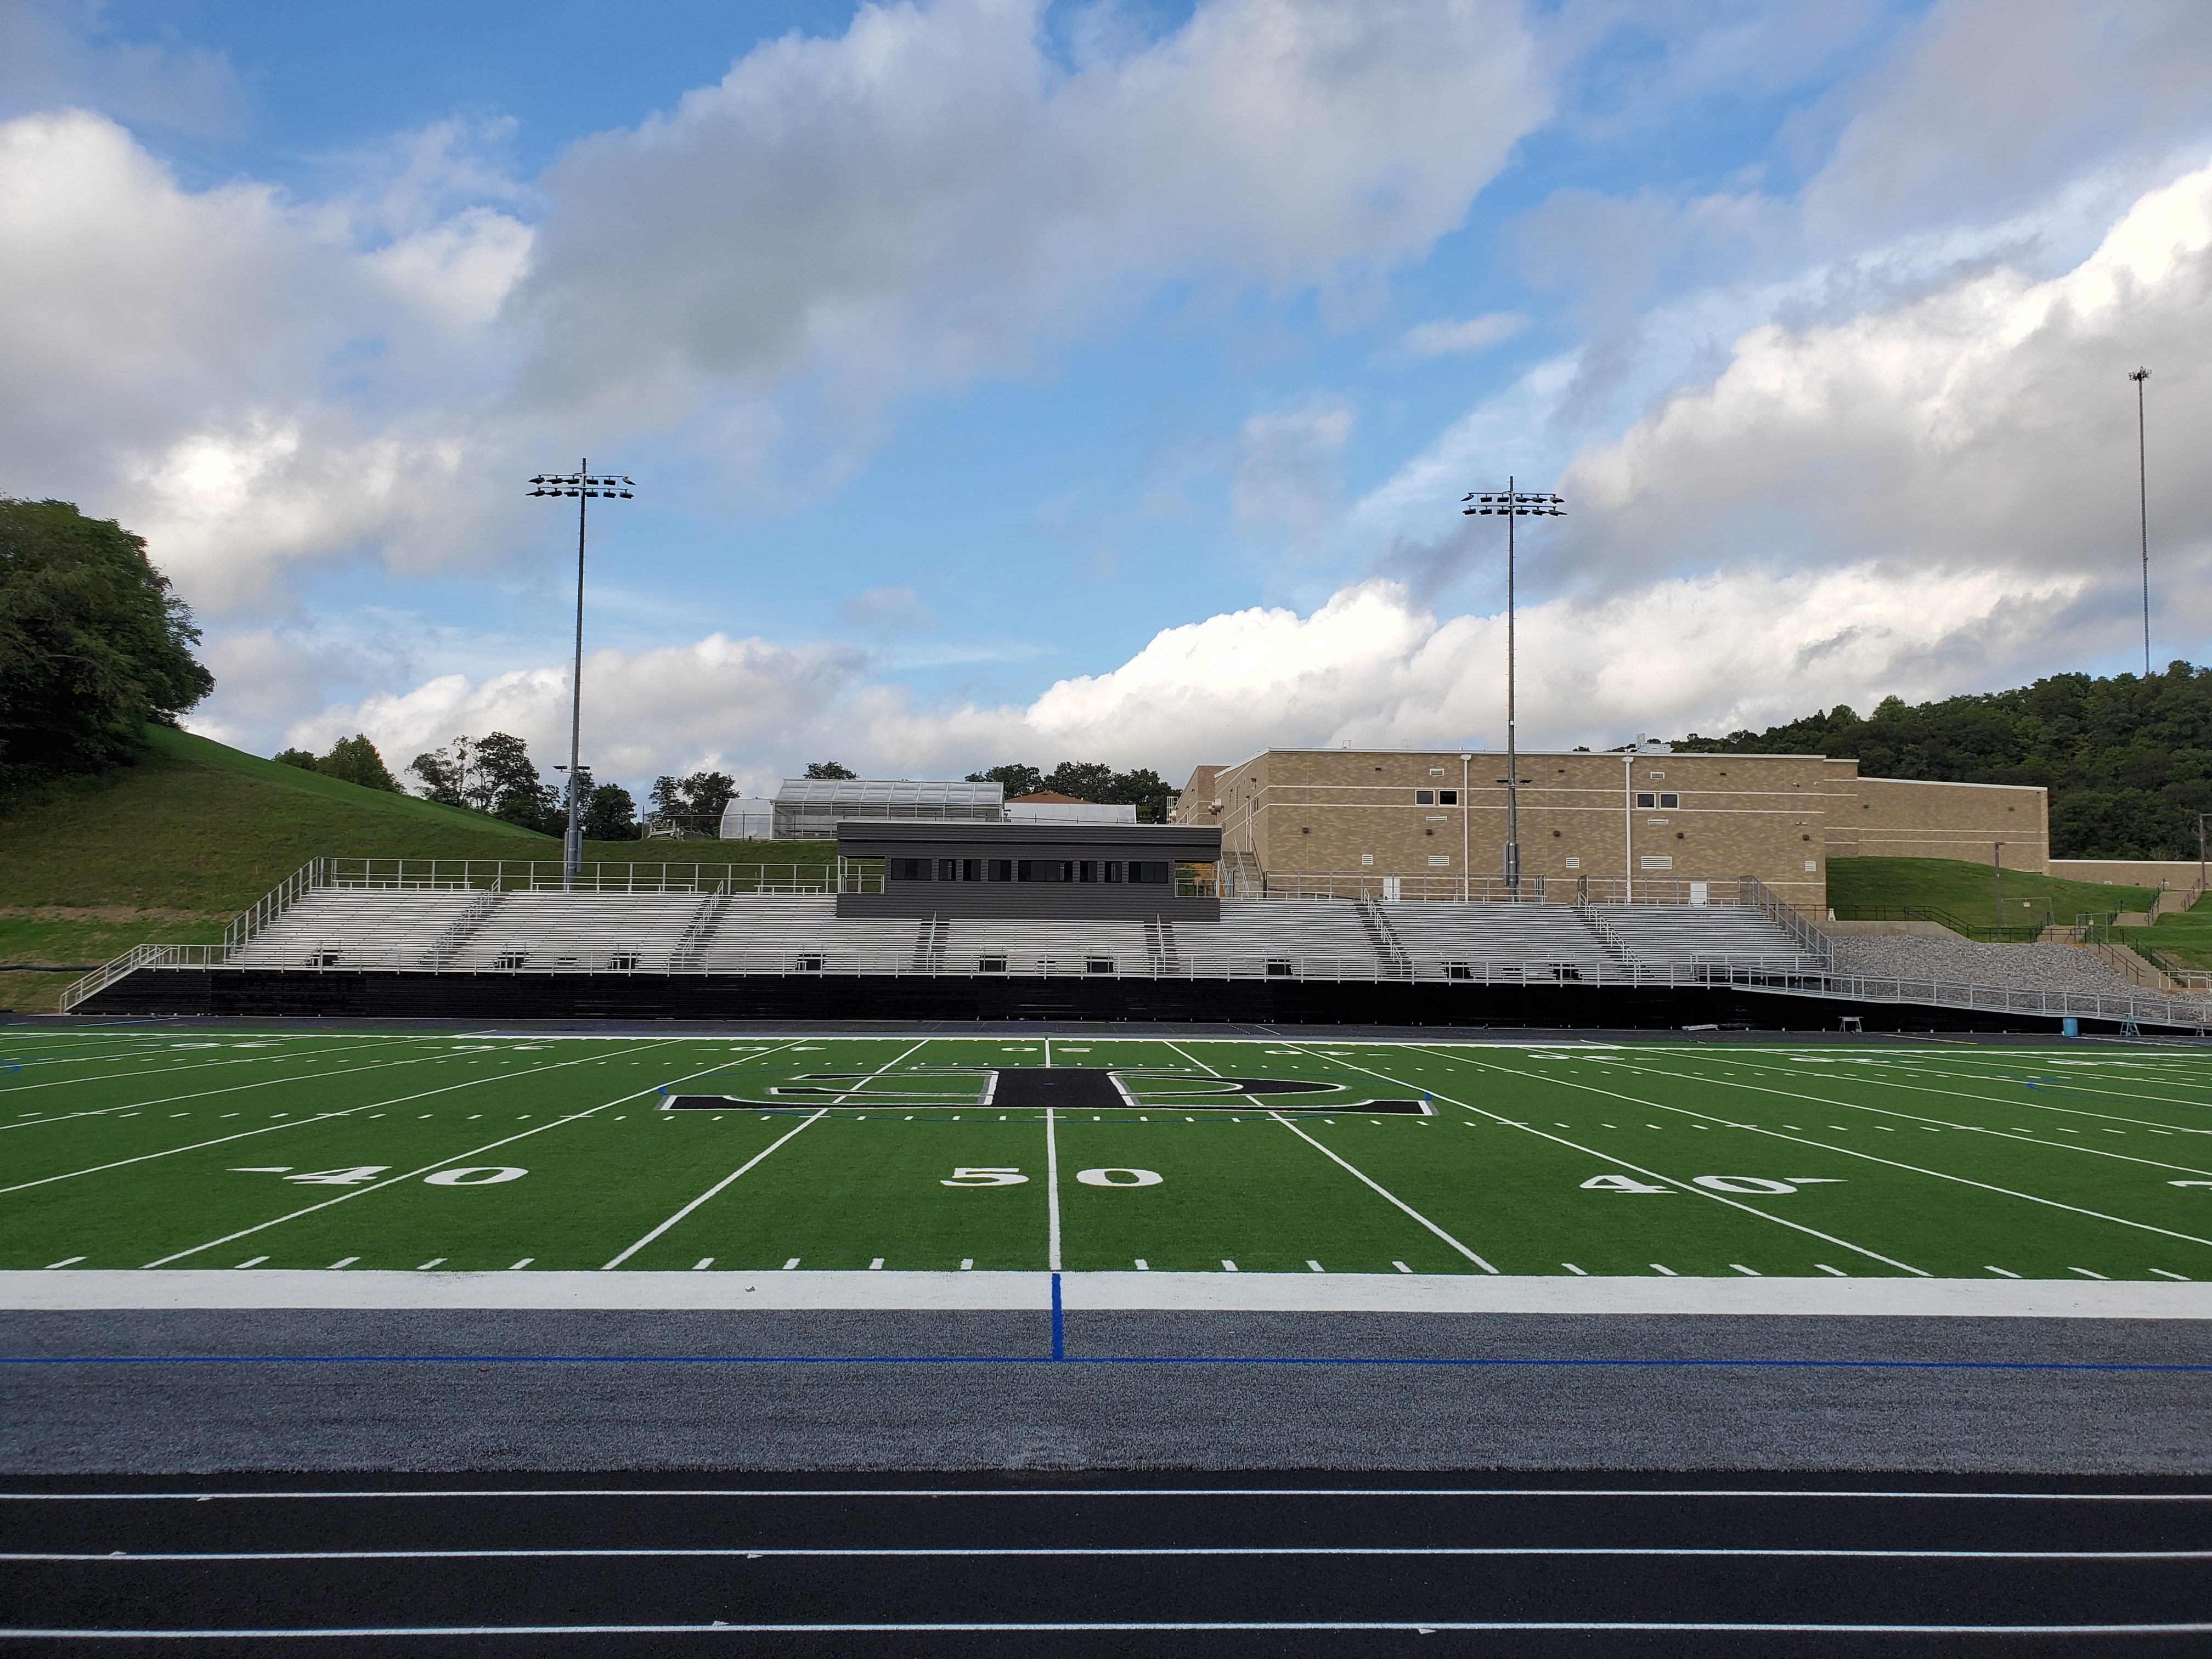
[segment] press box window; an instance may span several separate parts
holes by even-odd
[[[1425,805],[1434,805],[1436,801],[1436,792],[1432,790],[1422,789],[1415,791],[1415,804]]]
[[[1658,796],[1657,805],[1662,809],[1672,810],[1679,808],[1680,798],[1678,793],[1661,793]]]
[[[1448,806],[1459,805],[1460,793],[1456,790],[1447,790],[1438,791],[1437,804]]]
[[[1654,808],[1657,804],[1657,796],[1652,792],[1638,792],[1635,798],[1635,804],[1639,808]]]

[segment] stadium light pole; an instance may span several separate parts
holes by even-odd
[[[2140,521],[2145,677],[2148,680],[2152,672],[2148,550],[2147,482],[2147,451],[2144,404],[2144,385],[2152,372],[2141,366],[2128,376],[2136,386],[2138,397],[2139,483],[2139,518]]]
[[[1522,516],[1564,516],[1563,498],[1554,494],[1518,492],[1511,476],[1505,491],[1466,495],[1462,510],[1464,516],[1505,516],[1508,520],[1508,678],[1507,689],[1508,814],[1504,872],[1510,896],[1517,900],[1520,884],[1520,850],[1517,831],[1516,638],[1516,522]]]
[[[634,480],[625,476],[590,475],[586,457],[574,473],[543,473],[532,477],[532,497],[574,498],[578,503],[577,591],[572,701],[571,762],[566,769],[567,819],[564,838],[563,887],[573,888],[581,869],[581,830],[579,794],[580,728],[580,690],[586,511],[589,498],[631,499],[635,494]]]

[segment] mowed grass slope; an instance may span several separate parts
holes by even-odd
[[[1831,860],[1827,874],[1828,902],[1838,920],[1873,919],[1883,907],[1923,906],[1948,910],[1972,926],[1986,927],[1992,922],[2000,884],[1990,864],[1936,859],[1850,857]],[[2058,925],[2071,925],[2081,912],[2101,915],[2146,908],[2154,890],[2068,880],[2009,869],[2002,875],[2004,925],[2008,930],[2052,918]]]
[[[8,963],[100,963],[140,943],[216,943],[229,920],[314,855],[559,861],[560,840],[469,811],[357,786],[254,757],[181,731],[157,727],[140,763],[95,779],[59,782],[15,805],[0,822],[0,968]],[[823,862],[828,850],[820,845],[659,842],[586,844],[586,859],[656,862]],[[9,1007],[51,1009],[70,975],[0,974],[0,1001]]]
[[[86,1031],[27,1034],[0,1075],[0,1267],[459,1270],[1070,1270],[1820,1279],[1919,1277],[2170,1282],[2212,1279],[2212,1061],[2194,1052],[1996,1048],[1917,1053],[1808,1045],[1489,1046],[1147,1040],[546,1038]],[[1091,1092],[1048,1114],[1013,1076],[1036,1069]],[[727,1097],[703,1109],[664,1110],[671,1093]],[[1201,1096],[1224,1079],[1255,1079],[1251,1096]],[[1266,1090],[1269,1081],[1331,1085],[1319,1094]],[[1132,1097],[1115,1104],[1103,1075],[1117,1067]]]

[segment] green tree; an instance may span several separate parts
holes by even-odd
[[[853,770],[835,761],[808,763],[804,775],[809,779],[848,780],[854,779],[857,775]]]
[[[112,521],[88,520],[68,501],[0,499],[0,781],[15,783],[57,774],[96,772],[126,762],[143,744],[149,724],[168,724],[209,695],[214,678],[191,653],[200,637],[188,608],[146,556],[144,541]]]
[[[449,747],[417,755],[405,769],[421,781],[423,797],[446,805],[481,811],[478,802],[471,799],[468,788],[468,739],[458,737]]]
[[[701,771],[679,778],[665,775],[656,780],[650,798],[653,817],[708,836],[717,836],[722,813],[737,793],[736,782],[730,775],[715,771]]]
[[[310,751],[295,748],[288,748],[280,751],[271,758],[277,763],[287,765],[310,771],[317,770],[317,759]]]
[[[1103,763],[1063,761],[1042,780],[1043,791],[1064,794],[1083,801],[1102,803],[1109,801],[1115,775],[1111,768]]]
[[[629,792],[617,784],[592,786],[586,799],[583,819],[584,836],[590,841],[633,841],[638,837],[635,801]]]
[[[329,753],[313,763],[313,769],[323,775],[363,787],[393,793],[404,793],[369,739],[357,732],[353,738],[337,739]]]
[[[1005,764],[984,771],[969,773],[963,781],[978,782],[994,781],[1002,785],[1005,797],[1009,799],[1039,792],[1043,787],[1043,775],[1034,767],[1020,764]]]
[[[491,816],[526,827],[556,834],[566,825],[565,805],[558,790],[542,782],[536,766],[529,758],[525,741],[505,733],[493,732],[475,742],[471,760],[477,775],[477,790],[486,801],[482,808]]]

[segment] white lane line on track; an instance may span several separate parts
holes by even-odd
[[[1723,1194],[1632,1164],[1613,1154],[1588,1147],[1437,1092],[1437,1098],[1448,1100],[1499,1124],[1512,1127],[1571,1150],[1668,1183],[1678,1190],[1717,1201],[1758,1218],[1820,1239],[1917,1277],[1932,1278],[1933,1274],[1851,1242],[1767,1212]],[[1533,1073],[1469,1057],[1439,1055],[1465,1065],[1478,1066],[1528,1080],[1549,1082],[1635,1103],[1634,1097],[1540,1073]],[[1378,1072],[1354,1066],[1387,1082],[1401,1082]]]
[[[720,1636],[924,1633],[1131,1633],[1349,1632],[1499,1632],[1895,1634],[2004,1636],[2137,1636],[2212,1633],[2212,1623],[2065,1625],[1875,1624],[1683,1621],[1476,1621],[1435,1620],[1317,1621],[1227,1621],[969,1622],[623,1624],[222,1628],[121,1630],[40,1627],[0,1628],[0,1639],[220,1640],[449,1637],[716,1634]]]
[[[1775,1139],[1863,1160],[2182,1241],[2212,1247],[2212,1240],[1984,1182],[1778,1131],[1741,1123],[1687,1108],[1617,1094],[1615,1098],[1637,1100],[1638,1103],[1691,1117],[1706,1117],[1712,1122]],[[1662,1077],[1690,1083],[1721,1085],[1800,1099],[1814,1098],[1759,1085],[1740,1083],[1721,1077],[1692,1077],[1632,1066],[1626,1068],[1635,1074]],[[1609,1095],[1613,1092],[1556,1079],[1562,1085]],[[2002,1137],[2015,1145],[2049,1145],[2052,1143],[2012,1141],[2010,1137]],[[1824,1104],[1847,1106],[1848,1103],[1825,1100]]]
[[[159,1267],[331,1206],[417,1177],[447,1165],[545,1132],[653,1091],[653,1085],[494,1142],[440,1159],[403,1174],[349,1190],[337,1196],[146,1263],[148,1268]],[[587,1055],[567,1061],[555,1062],[455,1084],[414,1098],[491,1082],[512,1081],[528,1076],[587,1064],[596,1056]],[[643,1050],[615,1050],[618,1054]]]
[[[1899,1058],[1893,1070],[1918,1077],[1959,1081],[1988,1082],[2025,1089],[2051,1081],[2047,1064],[2033,1076],[1951,1071],[1914,1063],[1911,1058]],[[2068,1087],[2081,1094],[2143,1102],[2200,1111],[2212,1106],[2212,1101],[2182,1099],[2166,1096],[2099,1087],[2091,1079],[2069,1073],[2061,1074]],[[2149,1121],[2079,1107],[2064,1107],[2039,1103],[2046,1110],[2066,1112],[2086,1116],[2110,1116],[2122,1121],[2146,1123]],[[1881,1078],[1893,1067],[1861,1067],[1867,1076]],[[2183,1129],[2183,1133],[2212,1135],[2212,1129]],[[2142,1079],[2148,1083],[2167,1084],[2171,1079],[2152,1077]],[[2165,1127],[2182,1127],[2170,1124],[2160,1124]],[[2018,1103],[1993,1101],[1990,1103]]]
[[[1501,1271],[1434,1222],[1407,1204],[1324,1145],[1299,1128],[1280,1113],[1269,1109],[1267,1115],[1307,1143],[1487,1273],[1497,1274]],[[1171,1041],[1164,1045],[1209,1074],[1218,1077],[1220,1073]]]
[[[862,1091],[858,1089],[836,1097],[676,1212],[605,1264],[601,1271],[615,1270],[647,1245],[658,1239],[808,1127],[823,1120],[832,1106],[842,1104]],[[917,1042],[870,1074],[878,1077],[928,1043],[927,1039]]]
[[[1459,1487],[1272,1486],[1170,1488],[605,1488],[595,1487],[218,1490],[170,1489],[131,1492],[0,1492],[0,1502],[52,1503],[274,1501],[622,1498],[656,1499],[758,1498],[848,1501],[855,1499],[1064,1498],[1073,1503],[1109,1498],[1424,1498],[1457,1499],[1474,1498],[1580,1498],[1880,1499],[1941,1500],[1948,1503],[2001,1502],[2212,1504],[2212,1492],[2091,1492],[2043,1491],[1979,1491],[1870,1488]]]
[[[228,1552],[0,1552],[0,1563],[80,1563],[124,1565],[143,1563],[289,1562],[599,1559],[902,1559],[1275,1557],[1565,1557],[1743,1558],[2116,1562],[2212,1560],[2212,1550],[2010,1550],[1627,1546],[1408,1546],[1068,1547],[698,1547]]]

